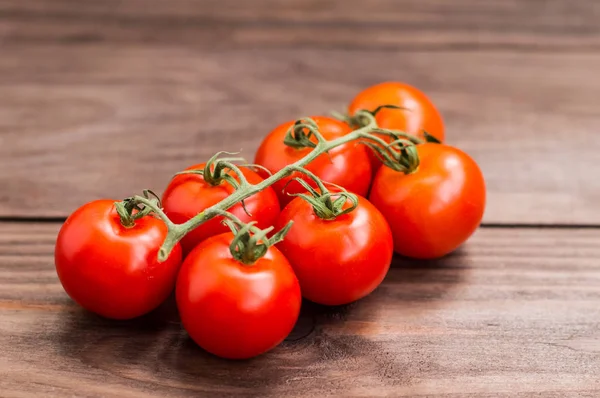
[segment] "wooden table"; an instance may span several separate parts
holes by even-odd
[[[449,396],[563,397],[600,396],[600,142],[600,78],[600,7],[595,1],[455,0],[350,0],[335,2],[288,0],[106,0],[102,1],[48,0],[42,1],[0,0],[0,336],[0,396],[103,396],[126,397],[155,396]],[[283,120],[341,109],[358,90],[382,80],[402,80],[422,88],[438,105],[447,121],[448,141],[468,151],[481,165],[489,186],[489,202],[483,226],[461,250],[445,259],[424,263],[397,259],[383,285],[368,298],[342,308],[327,309],[306,304],[296,330],[282,346],[254,360],[233,363],[210,356],[194,345],[181,328],[172,299],[147,317],[128,322],[111,322],[82,311],[67,297],[57,280],[53,262],[54,239],[63,219],[82,203],[99,197],[123,198],[149,187],[160,192],[173,173],[220,150],[241,150],[251,158],[261,136]]]

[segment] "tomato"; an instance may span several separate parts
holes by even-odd
[[[236,190],[229,182],[224,181],[218,185],[210,185],[201,174],[180,174],[173,178],[166,189],[162,197],[162,205],[167,216],[175,223],[184,223],[209,207],[221,201]],[[256,221],[256,226],[262,229],[273,225],[280,211],[280,206],[274,190],[270,187],[248,198],[244,201],[248,214],[239,203],[227,210],[244,222]],[[186,255],[198,244],[209,237],[229,231],[228,227],[222,224],[222,217],[215,217],[190,232],[180,242]],[[243,174],[250,183],[255,184],[264,180],[257,173],[246,167],[239,167]],[[189,167],[185,170],[204,169],[205,163]],[[234,172],[229,171],[228,174],[235,176]]]
[[[308,164],[305,168],[318,176],[324,181],[339,185],[352,192],[362,195],[367,194],[372,176],[372,170],[367,147],[355,141],[340,146],[333,149],[327,154],[323,154]],[[313,148],[293,148],[283,143],[286,133],[295,121],[291,121],[278,126],[262,141],[255,158],[255,163],[261,165],[274,173],[306,156]],[[314,186],[313,182],[303,174],[295,172],[289,177],[283,179],[274,184],[273,187],[279,198],[282,207],[294,198],[287,194],[305,192],[304,188],[296,181],[290,181],[298,177],[302,178]],[[328,140],[332,140],[344,136],[353,130],[346,124],[333,118],[319,116],[311,117],[317,124],[322,135]],[[314,142],[317,140],[312,137]]]
[[[184,262],[178,277],[176,288],[176,300],[183,325],[193,340],[200,346],[211,353],[225,358],[240,359],[254,357],[271,349],[283,341],[293,328],[298,317],[301,305],[301,296],[298,281],[289,263],[276,247],[270,247],[264,257],[249,265],[243,263],[233,258],[229,247],[233,238],[233,233],[224,233],[205,240],[190,253]]]
[[[389,268],[393,252],[392,234],[386,221],[380,212],[365,198],[358,197],[358,205],[352,212],[338,216],[334,219],[329,220],[318,217],[311,204],[298,197],[288,204],[282,211],[276,224],[276,231],[292,220],[294,223],[284,240],[276,245],[289,260],[300,282],[302,294],[307,300],[326,305],[341,305],[355,301],[371,293],[383,280]]]
[[[461,150],[447,145],[429,143],[416,146],[421,163],[417,170],[409,175],[382,166],[375,177],[369,199],[383,214],[392,228],[395,251],[405,256],[424,259],[438,258],[452,252],[471,236],[480,223],[484,212],[486,192],[484,178],[476,162]]]
[[[135,225],[131,227],[123,227],[114,206],[114,200],[98,200],[86,204],[71,214],[61,228],[57,239],[55,251],[55,264],[59,279],[68,295],[81,306],[88,310],[108,318],[119,319],[128,319],[140,316],[151,311],[161,304],[173,290],[178,269],[181,262],[181,247],[176,245],[167,260],[162,263],[157,262],[158,251],[167,234],[167,228],[163,222],[152,216],[145,216],[135,221]]]
[[[385,82],[370,87],[359,93],[351,102],[348,109],[351,116],[360,110],[373,111],[381,105],[394,105],[408,109],[381,109],[376,116],[377,125],[382,128],[402,131],[425,140],[423,131],[429,133],[440,141],[444,141],[444,125],[441,115],[434,105],[424,93],[408,84],[397,82]],[[374,153],[370,152],[370,157],[374,171],[382,164]],[[387,142],[391,142],[390,137],[381,135]]]
[[[394,105],[408,109],[382,109],[377,113],[376,118],[378,125],[382,128],[402,131],[424,139],[423,129],[440,141],[444,141],[444,125],[441,115],[434,105],[424,93],[408,84],[397,82],[385,82],[370,87],[362,91],[354,98],[349,106],[349,114],[353,115],[359,110],[373,111],[381,105]]]

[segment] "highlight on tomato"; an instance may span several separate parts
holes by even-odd
[[[311,161],[305,168],[323,180],[341,186],[347,190],[363,196],[367,195],[372,176],[372,169],[368,148],[357,141],[353,141],[335,148]],[[264,138],[256,153],[255,162],[274,173],[310,154],[318,139],[310,131],[309,122],[299,123],[295,120],[279,125]],[[295,172],[277,182],[272,186],[279,198],[282,208],[294,198],[290,195],[307,191],[294,179],[300,178],[314,185],[310,179],[305,177],[302,173]],[[346,135],[353,130],[345,123],[330,117],[320,116],[310,117],[316,123],[316,127],[325,139],[332,140]]]
[[[240,179],[232,169],[227,166],[228,158],[219,159],[215,156],[208,162],[195,165],[187,168],[184,172],[175,176],[170,182],[162,196],[162,204],[165,212],[171,221],[178,224],[186,222],[201,212],[231,195],[239,184]],[[258,228],[266,228],[273,225],[280,211],[279,201],[273,188],[268,187],[237,204],[227,210],[246,223],[255,221]],[[185,255],[201,242],[209,237],[229,231],[228,227],[222,223],[223,217],[215,217],[191,231],[180,241]],[[249,167],[237,167],[249,183],[254,184],[262,182],[263,178]]]
[[[124,225],[113,200],[97,200],[84,205],[71,214],[61,228],[57,238],[55,250],[55,265],[60,282],[69,296],[82,307],[103,317],[115,319],[130,319],[146,314],[160,305],[173,290],[182,255],[180,246],[176,245],[167,260],[161,263],[157,262],[157,254],[167,234],[167,227],[162,221],[150,215],[131,220],[132,225]]]
[[[392,229],[395,251],[401,255],[422,259],[432,259],[441,257],[455,250],[472,235],[481,222],[484,213],[486,196],[485,181],[478,165],[471,157],[457,148],[443,144],[428,143],[415,146],[419,161],[418,167],[408,173],[396,171],[387,166],[381,167],[375,176],[369,198],[372,203],[381,211]]]
[[[276,228],[280,228],[292,221],[293,226],[285,238],[277,246],[290,262],[299,280],[303,297],[317,303],[327,305],[338,305],[347,304],[365,297],[381,284],[390,267],[393,251],[392,233],[382,214],[365,198],[345,192],[331,193],[321,188],[320,192],[310,188],[310,194],[302,194],[291,201],[282,211],[277,221]]]
[[[261,231],[247,225],[234,233],[230,232],[214,236],[200,243],[185,259],[177,280],[176,299],[183,326],[193,340],[201,347],[212,354],[229,359],[244,359],[254,357],[272,349],[284,340],[292,330],[297,320],[301,305],[301,296],[299,283],[288,261],[274,245],[289,229],[289,225],[270,239],[264,236],[272,228]]]

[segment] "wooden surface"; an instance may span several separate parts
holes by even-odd
[[[0,182],[10,193],[0,193],[0,217],[64,217],[79,205],[98,197],[124,198],[149,187],[160,193],[174,172],[206,159],[216,150],[241,150],[251,160],[261,137],[282,121],[343,108],[360,89],[383,80],[401,80],[414,84],[430,95],[446,117],[448,141],[467,150],[482,166],[490,191],[485,223],[600,224],[600,169],[598,165],[600,116],[596,105],[600,82],[596,75],[600,67],[600,8],[594,1],[484,1],[345,1],[325,6],[319,1],[182,1],[0,1]]]
[[[0,0],[0,361],[0,397],[282,396],[600,397],[600,205],[600,114],[598,107],[600,56],[600,4],[591,0],[373,0],[369,1],[265,0],[87,0]],[[487,179],[489,203],[483,226],[460,252],[437,262],[408,262],[398,258],[382,286],[368,298],[346,307],[329,309],[305,303],[297,328],[282,346],[252,361],[230,362],[209,355],[193,344],[182,329],[172,299],[150,315],[131,322],[109,322],[81,310],[67,297],[57,280],[53,262],[54,241],[62,219],[82,203],[100,197],[122,198],[150,187],[159,193],[173,173],[220,150],[241,150],[250,160],[262,136],[281,121],[341,109],[359,89],[384,80],[403,80],[426,91],[444,114],[449,142],[467,150],[480,164]]]
[[[350,306],[331,309],[305,304],[297,328],[283,345],[254,360],[239,362],[221,360],[198,349],[181,327],[172,301],[147,317],[132,322],[110,322],[82,311],[65,296],[52,267],[53,246],[58,224],[0,223],[0,391],[9,396],[25,395],[156,396],[196,396],[200,393],[271,396],[404,396],[436,394],[443,396],[496,393],[505,397],[526,396],[541,392],[542,396],[598,396],[600,392],[600,252],[597,230],[482,229],[459,253],[440,261],[425,264],[397,259],[383,284],[370,296]]]

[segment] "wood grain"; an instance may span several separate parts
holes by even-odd
[[[410,52],[280,49],[244,50],[201,50],[174,47],[47,44],[42,46],[6,46],[0,59],[0,181],[0,216],[65,216],[86,201],[102,197],[123,198],[149,187],[161,193],[173,173],[207,158],[218,150],[242,151],[251,160],[262,136],[282,121],[342,108],[360,89],[385,79],[401,79],[422,88],[440,106],[448,125],[448,141],[468,151],[480,164],[487,180],[489,203],[485,218],[487,223],[600,224],[599,140],[595,139],[600,123],[596,100],[600,87],[595,71],[600,69],[600,54],[484,53],[461,51],[426,53]]]
[[[0,218],[61,218],[86,201],[102,197],[122,198],[150,187],[160,193],[173,173],[220,150],[240,150],[251,160],[261,137],[278,123],[301,116],[343,109],[351,97],[364,87],[385,80],[402,80],[423,89],[444,114],[450,142],[468,151],[480,164],[488,182],[487,224],[521,224],[600,225],[600,149],[597,95],[600,90],[600,3],[592,1],[548,0],[353,0],[324,2],[315,0],[103,0],[0,0]],[[412,262],[397,258],[382,286],[367,298],[347,307],[325,308],[305,302],[297,328],[280,347],[254,360],[239,362],[220,360],[197,347],[182,330],[172,298],[150,315],[128,322],[111,322],[83,311],[66,296],[54,272],[53,253],[58,223],[0,222],[0,397],[86,397],[281,396],[600,397],[600,297],[599,228],[482,228],[460,252],[436,262]]]
[[[600,123],[595,103],[600,84],[594,73],[600,66],[600,7],[593,1],[457,0],[449,3],[438,0],[387,0],[334,2],[273,0],[242,2],[234,0],[152,0],[102,1],[48,0],[32,2],[0,0],[0,185],[0,217],[64,217],[80,204],[99,197],[123,198],[148,187],[160,192],[174,172],[205,159],[218,150],[242,150],[250,160],[262,136],[278,123],[301,116],[344,108],[352,96],[364,87],[383,80],[404,80],[426,91],[441,110],[447,122],[449,141],[467,150],[481,164],[489,185],[489,204],[484,222],[504,224],[600,224],[598,166],[599,141],[594,139]]]
[[[420,51],[434,51],[445,49],[544,51],[565,50],[569,51],[598,50],[600,46],[600,8],[595,1],[545,0],[455,0],[451,2],[440,0],[351,0],[323,2],[316,0],[255,0],[246,2],[235,0],[169,0],[106,0],[102,1],[52,0],[29,2],[18,0],[1,0],[0,5],[0,31],[5,42],[23,44],[38,43],[108,43],[120,45],[131,43],[142,45],[163,44],[209,49],[261,47],[291,48],[308,47],[312,48],[413,49]]]
[[[600,392],[600,276],[598,230],[526,229],[481,229],[462,251],[438,262],[420,263],[397,259],[383,284],[375,293],[353,305],[329,309],[305,303],[301,320],[289,340],[275,350],[253,360],[240,362],[225,361],[209,355],[196,347],[182,330],[172,301],[142,319],[129,322],[110,322],[85,312],[72,303],[59,285],[53,268],[53,246],[58,224],[2,223],[0,227],[0,391],[2,396],[113,396],[117,397],[234,396],[425,396],[448,397],[491,396],[524,397],[539,394],[544,397],[597,396]]]

